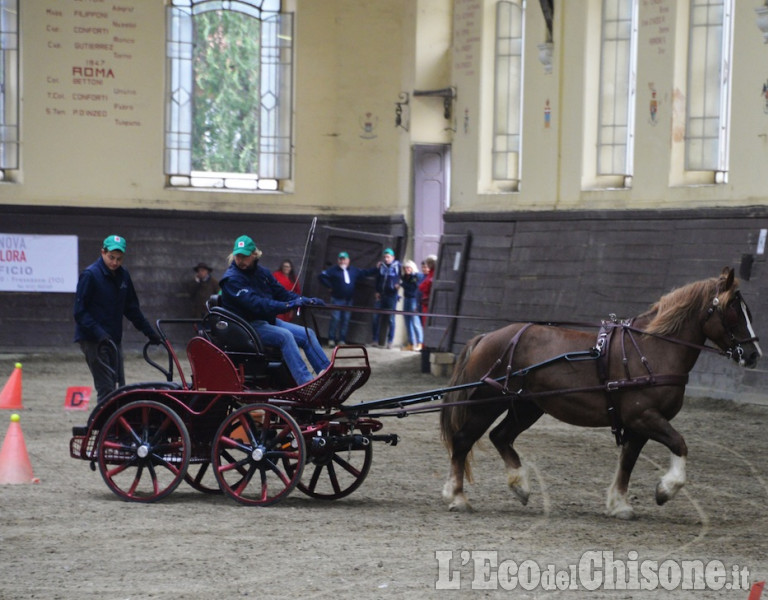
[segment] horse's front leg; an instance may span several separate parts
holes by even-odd
[[[672,454],[669,469],[661,479],[656,488],[655,498],[658,505],[662,505],[674,497],[686,482],[686,473],[687,447],[682,435],[672,427],[668,420],[659,413],[645,414],[639,424],[643,427],[640,431],[642,435],[646,435],[651,439],[660,443],[667,447]],[[638,425],[632,425],[633,430],[638,431]]]
[[[627,496],[630,477],[637,460],[648,438],[627,430],[625,434],[625,442],[622,447],[614,480],[608,490],[606,505],[609,515],[622,519],[631,519],[635,516],[633,509],[627,500]]]
[[[516,438],[535,423],[544,413],[536,404],[528,401],[515,400],[502,422],[490,432],[489,437],[505,463],[508,481],[508,485],[523,505],[527,505],[530,494],[530,484],[527,466],[522,461],[513,445]]]

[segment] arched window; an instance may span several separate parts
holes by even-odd
[[[281,13],[282,0],[171,0],[167,18],[167,103],[165,146],[165,171],[169,185],[247,190],[277,190],[292,174],[292,141],[291,136],[293,41],[292,14]]]

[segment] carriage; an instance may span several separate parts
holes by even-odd
[[[356,345],[335,347],[330,367],[310,382],[297,387],[276,350],[264,347],[250,324],[224,308],[213,306],[203,319],[161,319],[157,321],[168,363],[162,365],[148,342],[144,349],[144,359],[166,376],[162,382],[125,385],[113,391],[92,411],[87,426],[73,428],[70,456],[89,461],[92,469],[98,468],[107,486],[122,500],[151,503],[170,495],[182,481],[205,493],[224,493],[242,504],[264,506],[280,501],[296,487],[313,498],[333,500],[348,495],[360,486],[371,468],[373,441],[394,445],[399,441],[395,434],[379,434],[382,422],[368,417],[362,408],[342,404],[369,379],[371,369],[365,347]],[[194,334],[186,343],[187,378],[169,332],[193,328]]]
[[[382,417],[439,409],[442,435],[451,456],[451,473],[442,493],[454,511],[470,509],[463,487],[471,447],[498,418],[504,415],[489,435],[505,463],[509,487],[524,505],[530,493],[527,468],[513,447],[514,439],[546,413],[573,425],[611,428],[621,449],[618,468],[606,501],[609,514],[621,518],[633,517],[627,496],[630,474],[645,443],[653,439],[671,450],[671,466],[656,488],[656,502],[663,505],[684,485],[687,448],[682,436],[669,424],[681,407],[689,373],[702,350],[718,352],[747,367],[754,367],[762,353],[732,268],[719,276],[688,284],[662,297],[647,312],[632,319],[611,318],[600,323],[598,333],[580,330],[595,325],[582,323],[518,322],[471,339],[460,353],[449,387],[355,404],[346,402],[369,378],[371,371],[366,348],[358,345],[335,347],[329,368],[313,380],[297,387],[278,356],[263,346],[248,322],[215,305],[201,321],[182,319],[157,321],[169,362],[162,367],[144,351],[145,358],[166,376],[162,383],[127,385],[112,392],[91,413],[88,426],[74,429],[69,451],[72,457],[89,461],[113,492],[126,501],[151,502],[166,497],[183,481],[202,492],[224,493],[244,505],[266,506],[283,499],[295,488],[314,498],[332,500],[347,496],[360,486],[370,470],[373,441],[397,445],[397,434],[382,434]],[[185,348],[191,376],[188,381],[166,329],[174,324],[196,329]]]

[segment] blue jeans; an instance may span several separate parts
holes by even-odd
[[[423,340],[423,331],[420,315],[404,315],[404,319],[407,331],[409,345],[422,344]],[[406,312],[418,313],[420,305],[418,297],[405,297],[403,310]]]
[[[383,345],[385,343],[384,334],[388,327],[388,331],[386,337],[386,343],[390,344],[394,341],[395,325],[395,315],[375,314],[373,320],[373,341]],[[380,299],[375,303],[375,308],[379,309],[392,311],[396,310],[398,298],[397,294],[381,295]]]
[[[288,368],[297,384],[301,385],[313,379],[303,360],[299,351],[301,346],[316,375],[329,366],[330,362],[319,343],[314,331],[293,323],[277,320],[274,326],[265,321],[252,321],[252,325],[261,338],[263,345],[279,347]]]
[[[334,310],[331,314],[328,339],[337,343],[346,343],[347,334],[351,315],[351,311]],[[331,297],[331,304],[342,306],[352,306],[352,299],[348,300]]]

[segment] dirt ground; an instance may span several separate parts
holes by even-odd
[[[573,428],[546,417],[520,438],[516,445],[532,469],[532,492],[529,504],[523,507],[507,488],[501,460],[488,442],[474,456],[475,483],[467,488],[475,513],[450,513],[440,496],[449,463],[438,433],[436,413],[386,419],[383,432],[401,436],[397,447],[376,444],[372,469],[362,487],[346,498],[330,502],[311,499],[297,490],[276,506],[250,509],[226,497],[201,494],[184,483],[166,499],[149,505],[121,502],[86,462],[69,458],[71,426],[83,424],[88,413],[63,410],[67,387],[92,384],[84,360],[72,353],[62,356],[0,356],[0,386],[11,375],[16,361],[23,362],[23,405],[21,426],[38,485],[0,485],[0,599],[86,599],[333,598],[436,598],[465,596],[532,598],[748,598],[752,583],[768,579],[768,435],[768,406],[690,399],[674,422],[689,446],[688,483],[676,498],[661,508],[653,500],[655,484],[670,464],[667,450],[649,443],[636,467],[630,491],[637,518],[626,523],[604,515],[605,491],[614,473],[617,450],[608,431]],[[351,398],[356,402],[443,387],[448,380],[421,373],[419,355],[371,348],[372,379]],[[585,589],[625,567],[630,574],[649,568],[649,591]],[[706,566],[712,591],[686,591],[673,580],[691,560]],[[126,367],[128,382],[163,380],[138,357],[129,357]],[[11,411],[1,410],[0,433],[4,438]]]

